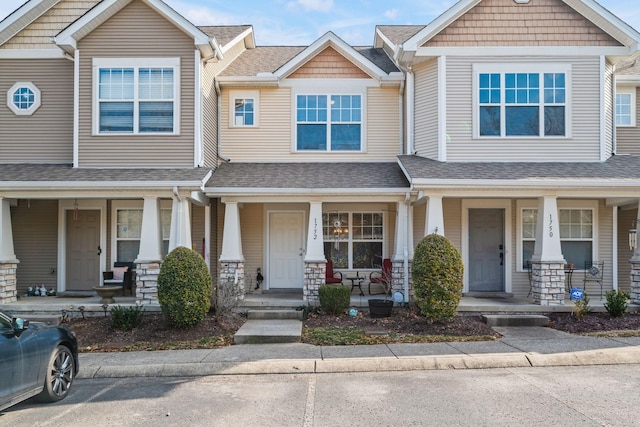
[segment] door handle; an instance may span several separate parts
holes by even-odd
[[[500,261],[500,265],[503,266],[504,260],[504,253],[502,252],[499,253]]]
[[[100,246],[98,246],[98,250],[97,255],[101,255],[102,251]]]

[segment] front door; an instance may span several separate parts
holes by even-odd
[[[504,209],[469,209],[469,267],[469,292],[501,292],[505,291],[504,282],[504,274],[505,270],[504,263]]]
[[[80,210],[76,211],[66,210],[66,291],[82,291],[91,290],[93,286],[98,286],[100,282],[100,210]]]
[[[302,289],[304,280],[303,271],[303,255],[304,241],[303,237],[304,225],[304,212],[272,212],[269,216],[269,257],[268,281],[270,289]]]

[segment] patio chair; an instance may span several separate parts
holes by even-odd
[[[112,270],[103,272],[103,281],[104,285],[117,285],[123,287],[123,296],[125,296],[128,289],[133,296],[133,263],[125,262],[115,262]]]
[[[371,284],[381,284],[384,290],[385,291],[381,293],[388,294],[391,288],[392,268],[392,262],[388,257],[383,260],[381,271],[375,271],[370,273],[369,292],[370,295],[376,295],[371,293]]]
[[[325,283],[328,284],[342,283],[343,278],[342,277],[342,273],[340,272],[334,272],[333,267],[333,263],[331,259],[328,259],[326,263],[326,278]],[[338,277],[335,276],[340,276]]]
[[[586,293],[588,283],[595,283],[599,285],[601,291],[600,296],[601,300],[603,296],[603,281],[604,261],[594,261],[590,262],[588,260],[585,264],[583,284],[584,284],[584,292]]]

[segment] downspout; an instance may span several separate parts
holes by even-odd
[[[181,234],[180,236],[181,230],[180,223],[182,220],[182,199],[178,191],[178,187],[174,185],[173,190],[173,194],[176,200],[175,218],[172,217],[172,226],[175,227],[175,244],[177,248],[179,242],[181,242]]]
[[[403,119],[402,111],[406,111],[406,134],[407,142],[405,154],[410,155],[415,154],[414,141],[414,104],[415,100],[414,91],[414,74],[411,68],[412,67],[402,66],[397,58],[395,60],[395,65],[406,74],[406,85],[401,85],[401,90],[406,87],[406,95],[404,100],[406,104],[406,108],[401,110],[401,120]]]
[[[217,107],[218,111],[217,118],[217,157],[222,160],[226,162],[230,162],[230,159],[222,156],[221,151],[221,122],[222,100],[221,91],[220,87],[219,82],[215,77],[214,79],[214,87],[216,91],[217,97]]]

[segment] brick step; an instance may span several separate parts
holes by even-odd
[[[490,326],[548,326],[549,322],[549,318],[543,315],[505,314],[499,314],[495,315],[483,315],[482,318],[485,323]]]

